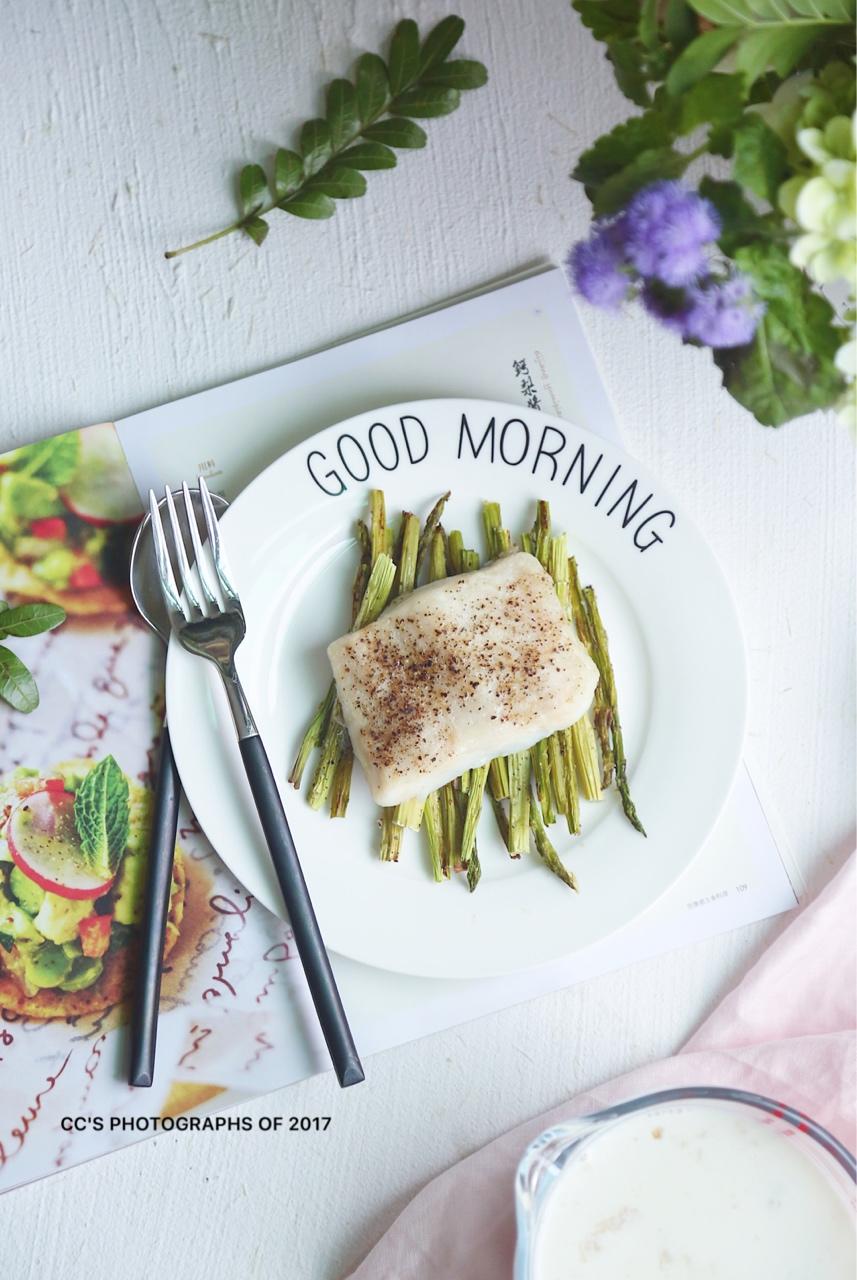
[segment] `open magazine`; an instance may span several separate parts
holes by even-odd
[[[0,709],[3,748],[0,808],[0,1191],[167,1129],[219,1124],[217,1109],[305,1077],[328,1066],[288,926],[257,904],[218,858],[187,811],[181,817],[171,898],[155,1088],[135,1091],[127,1085],[126,1030],[135,943],[141,918],[152,774],[163,711],[163,647],[134,613],[127,586],[128,552],[145,491],[201,473],[230,498],[269,462],[314,431],[367,408],[419,396],[458,394],[522,402],[616,440],[617,425],[561,275],[549,269],[290,364],[111,424],[97,424],[0,456],[0,598],[61,604],[68,619],[58,630],[26,640],[26,659],[38,682],[42,703],[29,716]],[[499,980],[452,982],[407,978],[334,957],[338,983],[364,1056],[676,946],[788,909],[797,898],[748,774],[744,769],[705,849],[671,892],[627,930],[557,963]],[[122,837],[107,866],[86,865],[73,889],[53,879],[45,833],[78,822],[95,792],[121,797]]]

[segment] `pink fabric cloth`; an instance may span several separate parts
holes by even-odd
[[[854,1152],[855,1148],[855,1100],[857,1096],[855,940],[857,932],[857,854],[792,922],[675,1057],[639,1068],[514,1129],[436,1178],[421,1190],[349,1280],[506,1280],[512,1273],[515,1231],[512,1187],[515,1169],[526,1145],[544,1129],[573,1116],[592,1112],[620,1100],[679,1085],[718,1085],[758,1092],[795,1106],[820,1122]]]

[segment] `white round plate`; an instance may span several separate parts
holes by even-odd
[[[503,974],[553,960],[599,941],[649,907],[689,865],[720,813],[739,763],[746,712],[745,656],[736,612],[722,572],[696,529],[654,478],[624,452],[581,429],[533,410],[484,401],[446,399],[405,403],[362,415],[318,434],[280,458],[243,491],[222,519],[223,539],[247,617],[247,637],[238,653],[238,669],[267,747],[326,942],[332,950],[368,964],[414,975],[466,979]],[[348,628],[356,548],[353,531],[372,487],[384,489],[390,521],[404,508],[425,516],[441,491],[453,490],[443,523],[464,532],[465,545],[481,548],[480,513],[485,498],[501,502],[504,524],[516,533],[532,525],[536,499],[550,500],[555,529],[567,531],[583,580],[596,588],[614,659],[633,797],[649,838],[631,829],[612,788],[599,804],[582,804],[582,835],[572,838],[557,823],[550,836],[580,882],[580,895],[570,892],[533,854],[512,861],[500,841],[487,803],[477,835],[483,880],[471,896],[462,875],[440,885],[432,881],[422,833],[407,833],[401,861],[394,866],[377,860],[378,815],[356,765],[347,817],[336,821],[309,808],[305,796],[313,764],[300,794],[285,782],[304,728],[331,680],[325,646]],[[167,660],[167,700],[173,747],[187,797],[209,839],[231,870],[264,905],[285,914],[242,766],[227,705],[214,667],[184,652],[173,637]]]

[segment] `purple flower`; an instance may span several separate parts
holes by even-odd
[[[647,281],[640,292],[640,299],[645,310],[666,327],[684,337],[686,325],[686,297],[683,291],[667,289]]]
[[[625,217],[625,237],[627,258],[642,276],[657,279],[673,287],[689,284],[703,274],[707,267],[706,247],[716,239],[720,231],[720,222],[713,204],[673,181],[659,181],[648,185],[637,192],[628,206]]]
[[[578,292],[589,302],[600,307],[616,308],[624,301],[629,292],[630,280],[625,261],[624,234],[624,217],[613,221],[599,220],[593,224],[589,238],[574,245],[566,258],[566,268]]]
[[[751,341],[765,306],[754,297],[751,281],[739,272],[724,280],[708,279],[688,288],[684,322],[684,336],[714,348],[730,348],[744,345]]]

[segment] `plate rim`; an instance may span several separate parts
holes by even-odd
[[[558,963],[605,941],[646,914],[669,892],[697,859],[723,812],[741,768],[749,714],[749,669],[746,642],[735,595],[716,553],[684,507],[648,468],[619,444],[571,421],[512,402],[468,396],[444,396],[392,401],[341,419],[305,436],[271,462],[242,489],[221,518],[227,531],[237,509],[249,508],[254,490],[274,471],[288,467],[289,460],[327,433],[343,432],[378,415],[455,407],[466,410],[472,407],[495,412],[511,411],[517,416],[536,413],[543,424],[566,427],[631,464],[639,478],[652,483],[685,527],[690,528],[707,556],[728,604],[740,663],[740,724],[735,725],[733,758],[727,781],[703,831],[696,838],[695,847],[680,867],[641,908],[581,947],[573,947],[545,958],[523,959],[501,967],[494,964],[463,973],[435,965],[412,965],[397,959],[394,966],[387,960],[372,958],[331,943],[330,950],[346,959],[388,972],[426,979],[464,981],[497,978]],[[169,693],[175,682],[176,654],[183,656],[178,638],[173,634],[168,645],[166,679],[167,716],[176,698]],[[194,784],[187,788],[182,777],[186,798],[212,846],[231,873],[231,864],[221,851],[194,803],[191,791],[199,794]],[[374,486],[370,476],[348,487],[354,493],[364,493]],[[175,752],[180,776],[182,747]]]

